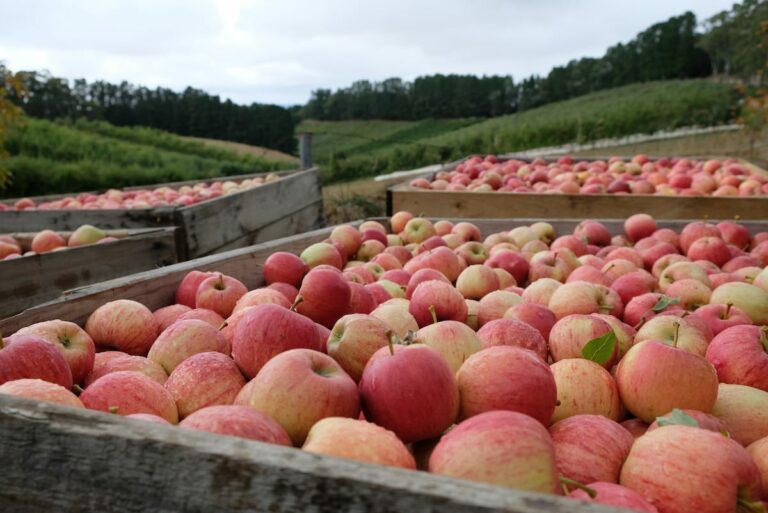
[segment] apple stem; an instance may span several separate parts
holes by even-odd
[[[221,331],[229,325],[229,324],[226,320],[219,326],[218,331]]]
[[[673,343],[673,347],[677,348],[679,334],[680,324],[679,322],[674,322],[674,332]]]
[[[768,351],[768,326],[762,326],[761,330],[761,334],[760,341],[762,346],[767,353]]]
[[[435,324],[438,322],[436,312],[435,306],[434,305],[430,305],[428,309],[429,309],[432,319],[434,325]]]
[[[0,334],[0,350],[4,348],[5,346],[5,344],[1,332]]]
[[[733,303],[730,303],[730,302],[726,304],[726,308],[722,318],[723,320],[727,320],[729,317],[730,311],[733,305]]]
[[[633,325],[633,329],[638,330],[646,323],[647,319],[644,315],[634,327]]]
[[[304,300],[303,296],[299,295],[295,298],[295,300],[290,309],[291,311],[296,312],[296,309],[299,304],[304,301]]]
[[[74,384],[71,389],[72,392],[78,395],[79,395],[83,392],[83,388],[78,385],[79,384]]]
[[[394,356],[394,334],[392,330],[391,330],[387,332],[387,341],[390,354],[390,355]]]
[[[737,512],[762,513],[766,513],[766,509],[761,501],[750,501],[745,498],[739,497],[737,500]]]
[[[564,490],[568,493],[568,486],[578,489],[582,490],[588,494],[590,498],[594,499],[597,495],[597,491],[577,481],[573,480],[561,475],[559,479]]]
[[[119,410],[119,407],[117,406],[111,406],[108,408],[108,412],[112,414],[118,414]]]

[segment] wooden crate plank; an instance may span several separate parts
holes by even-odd
[[[157,513],[185,511],[356,513],[422,512],[461,513],[619,513],[623,511],[550,496],[530,493],[416,472],[314,455],[299,450],[231,437],[219,436],[97,412],[0,395],[0,458],[8,464],[0,476],[0,509],[7,513],[45,513],[61,511],[132,513],[150,511]]]
[[[404,210],[436,217],[501,218],[527,217],[534,218],[571,218],[575,219],[617,217],[627,217],[640,212],[650,213],[658,219],[731,219],[735,218],[759,220],[768,219],[768,198],[758,197],[678,197],[643,195],[614,195],[610,194],[576,195],[520,193],[432,191],[397,185],[391,189],[391,212]]]
[[[0,297],[5,298],[0,303],[0,316],[7,316],[57,297],[66,290],[115,278],[121,276],[172,264],[178,262],[174,228],[143,230],[138,233],[111,243],[90,245],[59,252],[51,252],[0,262]]]
[[[309,200],[320,198],[319,176],[313,171],[304,171],[293,174],[290,180],[280,180],[240,193],[221,197],[179,210],[180,224],[185,229],[187,241],[186,245],[190,256],[201,256],[215,252],[230,243],[305,206]]]

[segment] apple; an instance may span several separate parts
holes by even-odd
[[[364,367],[372,355],[380,348],[388,345],[393,334],[392,329],[383,321],[370,315],[354,314],[347,314],[336,322],[327,341],[327,352],[356,383],[360,380]]]
[[[439,247],[435,249],[421,254],[408,261],[404,267],[405,270],[412,273],[416,273],[419,269],[431,268],[440,272],[451,282],[455,282],[459,275],[463,269],[462,260],[452,251],[446,247]]]
[[[701,237],[692,242],[688,248],[686,255],[692,260],[707,260],[718,266],[722,266],[732,258],[725,242],[720,237]]]
[[[411,219],[406,223],[401,236],[406,243],[420,243],[437,234],[433,225],[429,220],[420,217],[416,217]]]
[[[96,345],[112,347],[130,354],[145,355],[157,336],[158,332],[157,324],[150,310],[140,303],[130,300],[115,300],[98,307],[89,317],[85,326],[85,330]]]
[[[78,397],[74,395],[71,391],[58,384],[53,383],[40,379],[23,378],[6,382],[0,385],[0,394],[22,397],[35,400],[55,403],[75,408],[84,408],[84,406]]]
[[[631,216],[624,221],[624,228],[625,232],[630,241],[636,242],[644,238],[652,235],[657,229],[656,222],[653,217],[647,214],[642,213]]]
[[[392,346],[378,350],[371,358],[365,368],[359,386],[365,418],[393,432],[405,443],[437,437],[455,421],[459,412],[459,391],[455,376],[447,362],[435,349],[420,344],[405,346]]]
[[[256,376],[240,391],[235,400],[235,404],[249,406],[272,417],[286,430],[294,445],[300,445],[304,442],[311,427],[322,418],[338,416],[356,418],[360,411],[360,399],[356,383],[348,376],[334,359],[322,353],[308,349],[291,349],[275,356],[265,364]]]
[[[212,310],[204,308],[195,308],[180,315],[177,319],[177,321],[188,320],[201,320],[206,322],[216,329],[220,329],[225,321],[222,316]]]
[[[405,338],[409,332],[416,332],[419,328],[418,324],[409,311],[409,301],[397,298],[385,302],[379,305],[372,311],[370,315],[385,322],[393,331],[398,338]]]
[[[746,448],[755,463],[756,464],[761,475],[762,486],[764,497],[768,486],[768,437],[755,441]]]
[[[284,294],[276,290],[267,288],[260,288],[249,291],[239,298],[233,309],[232,314],[237,313],[238,311],[248,307],[267,303],[276,304],[290,309],[291,304]]]
[[[682,425],[672,425],[646,434],[635,441],[621,471],[620,484],[636,491],[657,508],[660,513],[696,512],[707,513],[719,513],[729,511],[758,511],[762,509],[760,505],[760,474],[746,450],[735,442],[715,432]]]
[[[712,289],[697,280],[691,279],[682,279],[673,283],[666,288],[665,294],[680,299],[680,305],[685,309],[690,310],[694,310],[700,306],[708,304],[711,296]]]
[[[13,336],[26,335],[39,337],[54,345],[59,350],[60,350],[71,370],[73,383],[81,383],[93,367],[94,362],[95,346],[93,341],[89,335],[75,323],[59,320],[39,322],[21,329]]]
[[[483,297],[479,302],[478,319],[478,323],[481,327],[493,320],[501,319],[510,307],[522,303],[523,299],[516,293],[504,290],[498,290],[490,293]]]
[[[634,418],[623,421],[620,423],[633,437],[635,440],[641,436],[646,432],[649,427],[649,425],[640,419]]]
[[[524,322],[537,329],[545,341],[549,340],[550,332],[556,321],[554,313],[546,307],[538,304],[522,302],[514,305],[508,308],[503,317]]]
[[[658,513],[657,508],[644,499],[643,496],[628,488],[611,482],[593,482],[586,484],[588,489],[596,494],[593,499],[586,491],[580,489],[576,489],[570,492],[567,497],[584,502],[616,507],[621,509],[647,513]]]
[[[591,340],[601,337],[613,331],[612,326],[602,319],[594,315],[573,314],[561,318],[553,326],[548,339],[550,353],[554,362],[569,358],[582,358],[582,350]],[[609,370],[616,363],[618,354],[618,344],[615,344],[612,356],[602,365]]]
[[[181,320],[171,325],[158,336],[149,351],[147,358],[161,365],[169,375],[181,362],[195,354],[212,351],[218,352],[228,356],[230,352],[230,345],[228,340],[216,329],[206,322],[199,320]]]
[[[553,423],[572,416],[582,414],[590,414],[601,415],[616,421],[620,420],[622,412],[617,384],[609,372],[595,362],[581,358],[566,359],[553,363],[550,367],[555,378],[558,400],[552,419]]]
[[[222,404],[232,404],[236,396],[246,383],[235,362],[228,356],[219,352],[201,352],[187,358],[177,365],[163,386],[172,396],[176,404],[180,420],[204,407]]]
[[[702,411],[687,409],[682,409],[683,413],[697,422],[699,428],[721,433],[726,433],[726,428],[722,420],[713,415],[701,412]],[[647,432],[649,432],[659,428],[658,422],[658,417],[657,420],[647,426]],[[671,417],[672,413],[668,413],[668,414],[659,418],[664,418]]]
[[[690,246],[697,240],[706,237],[719,237],[720,233],[716,226],[712,224],[703,222],[692,222],[685,226],[680,233],[680,246],[683,252],[687,254]]]
[[[420,327],[442,320],[456,320],[460,322],[465,322],[467,318],[467,308],[462,295],[451,285],[439,280],[432,280],[420,283],[414,291],[409,303],[409,311]]]
[[[750,386],[768,392],[768,330],[766,326],[760,327],[746,324],[732,326],[725,329],[713,338],[706,351],[706,358],[715,367],[720,382]]]
[[[724,305],[722,304],[709,304],[697,308],[690,317],[697,317],[705,320],[713,335],[717,335],[726,329],[744,324],[750,325],[752,322],[751,318],[744,312],[731,304]]]
[[[77,228],[70,236],[67,243],[68,247],[75,247],[95,243],[106,236],[105,232],[91,225],[85,224]]]
[[[416,466],[414,458],[403,443],[392,432],[367,421],[340,417],[327,417],[317,422],[310,430],[302,448],[307,452],[355,460],[367,463],[392,466],[415,470]]]
[[[153,312],[153,316],[157,324],[159,333],[160,332],[178,320],[178,317],[192,309],[188,306],[179,304],[174,304],[169,306],[159,308]]]
[[[462,322],[448,320],[432,324],[419,329],[413,336],[413,342],[426,345],[434,349],[444,357],[452,371],[456,373],[465,361],[483,348],[481,340],[475,332],[468,326]]]
[[[490,321],[480,328],[477,334],[481,341],[483,348],[487,348],[497,346],[515,346],[530,350],[544,361],[548,360],[547,359],[548,350],[546,341],[542,336],[537,329],[524,322],[509,318],[503,318]]]
[[[139,372],[131,371],[116,371],[104,375],[88,385],[79,398],[86,408],[125,415],[136,413],[148,413],[158,415],[173,424],[178,423],[178,413],[174,399],[165,388],[154,380]]]
[[[361,234],[357,229],[350,225],[339,225],[332,230],[329,237],[332,241],[336,241],[342,244],[348,255],[354,255],[362,242],[362,238]]]
[[[610,244],[611,235],[608,229],[600,222],[593,220],[586,220],[581,222],[580,222],[574,230],[574,235],[578,238],[584,240],[589,244],[592,244],[600,246],[605,246]]]
[[[676,408],[685,408],[699,410],[705,413],[711,412],[718,394],[717,375],[711,364],[703,357],[655,340],[647,340],[635,344],[619,363],[616,372],[616,381],[625,407],[637,417],[648,423]]]
[[[290,447],[292,443],[284,429],[270,417],[247,406],[231,405],[216,405],[203,408],[195,412],[181,421],[178,427],[223,435],[232,436]]]
[[[589,483],[597,481],[618,483],[621,467],[629,453],[635,438],[619,423],[600,415],[575,415],[553,424],[549,429],[555,449],[555,459],[559,473],[572,480],[582,483]]]
[[[427,268],[423,268],[418,270],[412,274],[406,288],[406,298],[410,299],[417,286],[424,281],[437,280],[443,281],[450,284],[449,280],[445,276],[444,274],[436,270]]]
[[[504,250],[492,254],[484,263],[491,268],[498,268],[508,271],[514,278],[516,283],[523,284],[528,280],[531,269],[531,265],[525,258],[522,253],[515,251]]]
[[[717,398],[711,413],[724,422],[725,427],[731,438],[746,447],[757,440],[768,436],[768,392],[745,385],[720,383]]]
[[[516,411],[528,415],[541,422],[544,426],[548,425],[556,406],[557,396],[554,377],[548,365],[533,352],[519,347],[511,346],[497,346],[484,349],[470,356],[461,367],[457,375],[461,401],[460,417],[468,418],[487,411],[500,410]]]
[[[653,340],[664,343],[703,357],[706,353],[712,334],[704,331],[696,325],[693,317],[681,318],[674,315],[659,315],[649,320],[638,329],[634,339],[635,344],[648,340]]]
[[[318,242],[307,247],[299,256],[302,261],[311,269],[320,265],[329,265],[338,269],[343,268],[343,257],[333,244],[322,242]]]
[[[124,416],[127,418],[145,421],[152,422],[165,425],[172,425],[168,421],[158,416],[153,414],[141,413],[135,413]]]
[[[639,270],[628,273],[618,277],[612,282],[610,286],[619,296],[624,304],[628,305],[632,298],[651,292],[655,289],[657,281],[651,274],[643,270]]]
[[[710,304],[732,304],[748,315],[754,324],[768,324],[768,291],[762,289],[754,285],[740,282],[733,282],[723,284],[714,289],[710,298]]]
[[[226,318],[231,314],[238,300],[248,292],[244,284],[235,278],[219,273],[212,275],[201,282],[196,293],[195,300],[195,304],[196,308],[205,308],[213,311]]]
[[[373,259],[377,255],[383,253],[387,246],[379,240],[373,239],[369,239],[362,242],[362,243],[356,254],[357,259],[363,262],[368,262]]]
[[[460,222],[455,224],[451,232],[459,235],[466,241],[478,241],[478,242],[482,240],[481,232],[475,224],[467,222]]]
[[[350,302],[349,309],[351,313],[369,314],[376,308],[377,303],[372,294],[366,287],[359,283],[349,282],[350,294]]]
[[[572,314],[582,314],[599,313],[610,314],[620,318],[623,309],[623,305],[617,293],[606,286],[580,281],[563,284],[554,291],[547,306],[555,315],[559,319]]]
[[[626,306],[624,311],[623,320],[629,325],[637,328],[649,320],[659,315],[677,315],[685,312],[681,306],[674,301],[674,298],[657,293],[646,293],[632,298]]]
[[[390,219],[390,224],[393,232],[398,233],[402,232],[405,228],[406,224],[413,218],[413,214],[409,212],[405,211],[400,211],[392,215]]]
[[[306,317],[295,312],[273,304],[264,304],[247,309],[237,324],[232,338],[231,355],[243,374],[249,378],[255,377],[262,367],[275,356],[290,349],[303,348],[325,351],[325,340],[320,341],[315,323]]]
[[[99,378],[109,373],[119,371],[136,371],[144,374],[162,385],[166,381],[168,376],[162,366],[153,361],[141,356],[130,355],[126,353],[118,351],[105,351],[96,353],[92,370],[85,377],[83,383],[86,388],[88,386]]]
[[[380,242],[386,246],[388,243],[388,239],[386,233],[376,229],[367,229],[361,232],[361,243],[370,240],[374,240]]]
[[[542,493],[555,494],[560,493],[552,441],[546,429],[538,421],[524,414],[508,411],[490,411],[467,419],[441,438],[431,454],[428,467],[430,472],[450,477],[475,481],[510,488]]]
[[[298,295],[303,299],[296,308],[297,312],[330,329],[338,319],[349,312],[351,293],[348,282],[341,273],[329,268],[317,268],[310,271],[303,280]]]
[[[573,235],[563,235],[554,240],[550,246],[551,250],[556,252],[561,250],[564,248],[570,249],[577,257],[587,254],[587,245],[584,241]]]
[[[37,253],[42,253],[47,252],[59,247],[67,247],[67,242],[63,237],[57,233],[51,230],[42,230],[34,236],[31,242],[31,250]]]
[[[522,295],[522,298],[525,302],[539,304],[543,306],[548,306],[551,297],[558,288],[562,286],[562,282],[551,278],[541,278],[531,283],[528,287],[526,287]]]
[[[665,269],[671,265],[675,263],[682,262],[690,262],[690,259],[682,255],[678,254],[668,254],[659,258],[653,265],[651,269],[651,272],[654,277],[658,278]]]

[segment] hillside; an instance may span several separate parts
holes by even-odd
[[[299,158],[295,156],[275,150],[243,143],[234,142],[222,140],[185,136],[181,136],[182,139],[201,143],[206,146],[230,151],[237,154],[249,156],[272,161],[289,163],[295,165],[299,164]]]
[[[26,118],[24,126],[10,134],[6,147],[11,155],[9,166],[12,173],[12,181],[9,187],[0,192],[0,197],[14,197],[151,184],[292,168],[292,164],[284,161],[270,160],[182,138],[168,132],[140,127],[117,127],[107,123],[82,120],[69,124],[31,118]]]
[[[457,159],[472,153],[504,153],[545,146],[592,140],[694,125],[708,126],[726,123],[735,117],[739,98],[731,85],[700,79],[650,82],[606,90],[547,105],[520,113],[484,120],[439,120],[419,122],[346,121],[340,122],[304,122],[298,128],[310,131],[317,128],[315,159],[324,167],[324,178],[331,183]]]

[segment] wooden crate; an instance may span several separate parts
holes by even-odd
[[[768,196],[758,197],[659,196],[651,195],[514,193],[494,192],[434,191],[409,186],[409,181],[387,189],[387,215],[403,210],[423,215],[439,217],[495,218],[518,218],[522,217],[548,219],[625,218],[640,212],[648,213],[659,219],[731,219],[736,218],[757,220],[768,219]],[[750,163],[741,161],[755,172],[768,176],[768,172]],[[443,170],[453,169],[464,160],[445,166]],[[518,158],[513,155],[499,156],[499,160]],[[550,163],[557,158],[543,158]],[[599,160],[597,156],[588,160]]]
[[[0,226],[3,231],[30,232],[44,229],[73,230],[83,224],[91,224],[104,229],[143,228],[177,226],[177,255],[183,260],[250,245],[288,235],[307,231],[323,225],[322,197],[318,169],[281,172],[279,180],[245,191],[223,196],[186,207],[161,207],[148,209],[0,211]],[[251,174],[212,179],[208,182],[247,179],[266,174]],[[152,188],[167,186],[176,187],[197,183],[201,180],[156,184]],[[35,201],[60,198],[64,195],[34,197]]]
[[[178,262],[174,227],[160,228],[121,230],[107,230],[107,235],[121,237],[116,241],[106,244],[96,244],[69,249],[65,251],[51,252],[9,260],[0,261],[0,298],[4,298],[0,303],[0,318],[20,312],[26,308],[51,300],[72,289],[122,276],[173,264]]]
[[[33,513],[55,511],[173,512],[177,511],[364,512],[398,512],[617,513],[621,510],[579,503],[556,497],[529,493],[409,471],[308,454],[298,450],[134,420],[98,412],[69,409],[60,406],[0,395],[0,457],[5,461],[24,463],[7,467],[0,477],[0,511]],[[65,297],[0,321],[0,332],[9,334],[32,323],[58,318],[83,324],[94,308],[114,299],[134,299],[153,309],[172,304],[178,283],[191,270],[217,270],[242,280],[250,289],[263,284],[262,263],[275,251],[297,252],[329,235],[332,228],[326,228],[85,287]],[[534,219],[506,220],[472,220],[485,234],[533,223]],[[579,221],[554,219],[551,223],[559,233],[570,233]],[[613,233],[620,233],[624,221],[610,220],[604,222]],[[680,229],[686,221],[660,221],[659,226]],[[767,229],[766,223],[746,222],[752,233]]]

